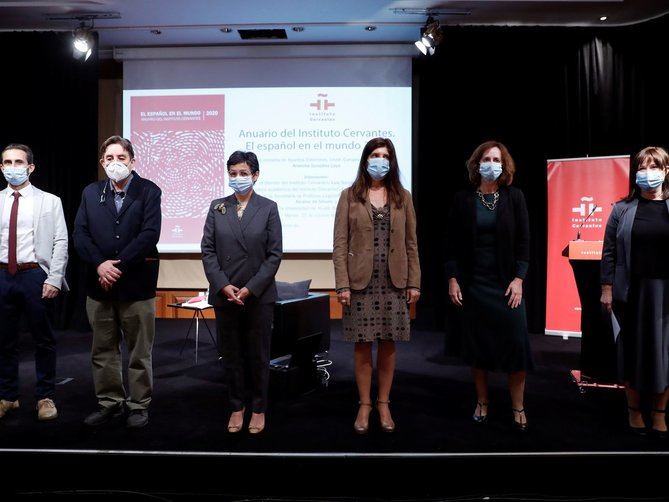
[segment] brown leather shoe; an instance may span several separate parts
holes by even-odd
[[[57,410],[54,401],[48,398],[46,398],[38,401],[36,408],[38,412],[38,420],[43,421],[55,419],[58,415]]]
[[[19,408],[19,402],[18,400],[14,401],[0,400],[0,418],[4,417],[9,411],[14,410]]]

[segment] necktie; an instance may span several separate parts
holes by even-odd
[[[15,275],[18,269],[17,264],[17,225],[18,215],[19,197],[22,195],[17,191],[13,192],[14,201],[11,208],[9,227],[8,250],[8,270],[11,275]]]

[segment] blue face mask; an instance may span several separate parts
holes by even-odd
[[[28,167],[11,167],[3,167],[3,173],[5,178],[8,183],[13,186],[20,186],[29,179]]]
[[[502,173],[502,164],[498,162],[481,162],[480,165],[480,174],[483,180],[489,182],[496,181]]]
[[[389,160],[381,157],[375,157],[368,160],[367,170],[372,179],[377,180],[377,181],[382,179],[386,176],[390,169]]]
[[[249,191],[253,186],[254,182],[253,181],[252,176],[238,176],[234,178],[229,178],[229,187],[236,193],[243,195],[249,192]]]
[[[653,190],[660,186],[663,182],[665,178],[665,174],[664,170],[660,169],[645,169],[636,172],[636,184],[644,191],[648,191]]]

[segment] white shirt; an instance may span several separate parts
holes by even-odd
[[[34,190],[33,185],[29,184],[18,192],[22,195],[19,197],[17,221],[17,264],[36,262],[34,242]],[[14,190],[10,190],[6,195],[2,217],[0,225],[1,236],[0,241],[0,263],[8,263],[8,253],[9,229],[11,210],[14,200]]]

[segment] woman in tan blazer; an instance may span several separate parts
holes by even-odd
[[[395,428],[389,407],[389,398],[395,366],[395,341],[408,341],[410,336],[409,315],[409,304],[416,302],[420,295],[420,270],[416,234],[416,220],[411,194],[401,186],[397,160],[392,140],[385,138],[376,138],[369,141],[363,150],[355,182],[341,194],[335,215],[333,257],[338,298],[343,307],[344,339],[355,343],[354,354],[355,376],[359,394],[359,407],[354,426],[355,432],[363,434],[368,431],[370,414],[372,410],[371,385],[373,367],[372,344],[377,339],[378,397],[376,403],[382,430],[391,433]]]

